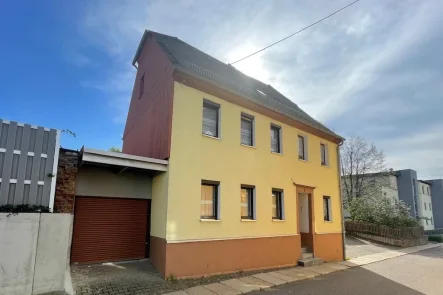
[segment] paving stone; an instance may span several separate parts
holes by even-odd
[[[294,268],[290,269],[279,271],[279,273],[292,277],[297,281],[301,280],[315,278],[313,277],[319,276],[319,274],[315,272],[310,271],[306,268]]]
[[[173,292],[172,292],[164,294],[165,295],[190,295],[184,291],[175,291]]]
[[[236,290],[226,285],[219,283],[215,283],[206,285],[202,286],[204,287],[219,295],[237,295],[242,293],[238,290]]]
[[[338,261],[334,263],[338,264],[343,265],[350,267],[354,267],[357,266],[356,264],[349,261]]]
[[[246,277],[240,278],[240,280],[248,284],[254,285],[262,289],[270,288],[270,287],[274,286],[273,284],[269,283],[252,276],[250,276]]]
[[[292,282],[296,280],[293,277],[289,276],[283,274],[278,271],[276,271],[272,272],[266,273],[281,280],[284,280],[286,282]]]
[[[190,295],[212,295],[216,294],[208,289],[207,289],[202,286],[198,286],[190,288],[189,288],[184,291]]]
[[[229,280],[221,281],[220,283],[228,286],[243,293],[251,292],[252,291],[260,290],[260,287],[256,286],[257,285],[250,284],[239,279],[231,279]]]
[[[252,276],[255,277],[266,282],[268,282],[274,285],[280,285],[286,283],[286,281],[277,278],[273,276],[268,274],[269,273],[258,273],[260,274],[256,274]]]
[[[337,271],[337,269],[335,269],[328,267],[325,265],[316,265],[318,266],[314,266],[307,268],[310,271],[316,272],[322,275],[324,275],[333,272]]]
[[[327,263],[323,265],[337,270],[344,270],[349,268],[348,266],[341,264],[330,262],[332,263]]]

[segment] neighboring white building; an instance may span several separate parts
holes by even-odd
[[[419,180],[417,190],[418,192],[419,214],[422,217],[421,222],[425,230],[434,230],[434,221],[432,207],[431,188],[430,184],[424,181]]]

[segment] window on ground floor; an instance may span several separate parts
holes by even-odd
[[[241,219],[255,219],[255,214],[254,210],[255,202],[255,188],[254,186],[246,185],[242,185],[241,188]]]
[[[213,181],[202,180],[201,187],[201,219],[219,219],[219,214],[218,210],[219,206],[219,182]]]
[[[328,196],[323,196],[323,200],[324,214],[324,221],[332,221],[331,206],[331,198]]]
[[[284,218],[284,205],[283,194],[283,190],[279,189],[273,189],[272,192],[272,218],[276,220],[283,220]]]

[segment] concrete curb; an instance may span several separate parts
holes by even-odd
[[[390,251],[362,256],[345,261],[332,262],[305,268],[298,267],[277,271],[265,272],[251,276],[234,279],[225,280],[215,284],[204,285],[187,289],[182,291],[175,291],[164,295],[229,295],[242,294],[274,287],[280,285],[303,280],[310,279],[331,273],[385,260],[414,253],[425,250],[435,248],[442,246],[442,244],[429,244],[422,246],[417,246],[403,249],[399,251]]]

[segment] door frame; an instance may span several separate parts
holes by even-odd
[[[304,193],[308,194],[309,211],[309,215],[310,219],[309,226],[310,233],[309,234],[312,241],[312,248],[311,250],[315,257],[315,209],[314,211],[315,206],[315,202],[314,193],[315,187],[297,184],[293,183],[296,187],[297,205],[297,233],[300,237],[300,248],[302,247],[301,242],[300,223],[299,200],[299,195],[300,193]]]

